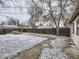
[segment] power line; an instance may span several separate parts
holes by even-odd
[[[26,14],[26,13],[33,13],[33,12],[28,12],[28,11],[27,12],[0,12],[0,14]],[[28,5],[27,7],[2,7],[2,8],[0,7],[0,9],[4,8],[7,9],[8,8],[9,9],[15,8],[16,9],[16,8],[25,8],[28,9],[29,8],[30,9],[30,8],[35,8],[35,7],[29,7]],[[49,10],[48,8],[43,8],[43,10]],[[48,7],[48,6],[42,6],[42,7]],[[35,13],[40,13],[40,11]],[[52,7],[55,7],[55,6],[52,6]],[[37,8],[37,7],[36,8]]]
[[[28,11],[24,12],[14,12],[10,11],[12,12],[7,11],[7,13],[5,10],[4,12],[0,12],[0,14],[22,14],[31,13],[35,13],[33,11],[31,12]],[[35,12],[39,14],[41,12],[42,11],[37,11]],[[48,10],[49,9],[44,9],[44,11]]]
[[[32,7],[26,6],[28,7],[0,7],[1,8],[33,8],[38,7],[36,6]],[[37,6],[39,7],[48,7],[50,6]],[[51,7],[55,7],[57,6],[53,6]]]
[[[28,14],[26,13],[0,13],[1,14]]]
[[[28,12],[30,11],[22,12],[14,12],[10,11],[12,12],[6,11],[8,12],[4,11],[3,13],[1,10],[0,14],[24,14],[29,13],[33,13],[35,12]],[[19,8],[19,7],[13,7],[9,8],[9,10],[13,8]],[[21,8],[28,8],[26,7],[20,7]],[[45,10],[49,10],[47,9],[42,9]],[[39,12],[41,11],[37,12],[36,13],[41,13]],[[27,7],[29,8],[31,8],[31,7]],[[6,8],[7,8],[7,7],[6,6]],[[6,9],[5,8],[5,10],[6,10]],[[15,9],[15,10],[16,10],[17,9]]]
[[[0,12],[0,14],[23,14],[30,13],[30,12],[26,11],[28,12]],[[30,11],[30,8],[35,8],[35,7],[2,7],[6,9],[8,8],[9,9],[16,8],[14,9],[19,8],[24,8],[25,9],[26,8],[28,10],[29,9]],[[43,10],[50,10],[47,8],[43,8]],[[42,6],[45,7],[49,7],[47,6]],[[34,12],[31,12],[31,14],[32,13]],[[41,12],[36,12],[39,13]],[[0,9],[2,9],[1,7]],[[53,5],[53,7],[54,7],[54,6]]]

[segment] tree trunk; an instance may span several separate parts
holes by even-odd
[[[21,27],[21,32],[23,32],[23,27]]]
[[[56,30],[56,34],[58,37],[59,33],[59,27],[57,27]]]

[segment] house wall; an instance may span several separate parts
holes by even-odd
[[[74,33],[76,36],[77,32],[77,24],[76,26],[77,22],[76,21],[78,20],[75,20],[74,23]]]
[[[75,19],[71,25],[70,23],[70,27],[71,31],[70,29],[71,33],[71,37],[75,36],[73,35],[77,36],[77,27],[76,23],[77,25],[77,21],[79,18],[79,14]],[[73,31],[73,27],[74,29],[74,34]],[[73,25],[74,23],[74,27]]]
[[[74,20],[73,22],[70,26],[71,30],[70,29],[71,33],[71,37],[73,40],[76,46],[79,48],[79,36],[77,34],[77,20],[79,19],[79,15],[75,18],[75,22]],[[73,27],[74,29],[74,34],[73,31]],[[74,27],[73,25],[74,23]]]
[[[72,39],[73,36],[73,24],[70,24],[70,35]]]

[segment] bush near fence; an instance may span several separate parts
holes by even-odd
[[[4,34],[9,33],[13,30],[7,29],[0,29],[0,34]]]

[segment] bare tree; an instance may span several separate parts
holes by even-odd
[[[69,5],[73,6],[71,3],[76,0],[71,1],[73,0],[49,0],[44,2],[45,3],[47,3],[49,9],[48,10],[53,21],[55,25],[57,33],[58,36],[59,33],[60,21],[65,19],[65,17],[66,19],[69,14],[69,17],[72,13],[70,15],[70,12],[66,9],[69,7],[71,6]],[[52,6],[54,1],[57,1],[57,5],[56,6]],[[68,3],[71,2],[70,4]],[[72,7],[72,9],[73,9],[73,8]]]
[[[63,21],[68,18],[71,17],[72,14],[74,9],[76,9],[74,7],[76,6],[74,6],[76,1],[74,0],[39,0],[39,2],[40,2],[42,6],[44,11],[42,13],[47,11],[45,10],[48,10],[49,15],[50,13],[51,19],[48,20],[51,20],[52,19],[54,23],[56,28],[57,34],[58,36],[59,32],[60,22],[62,19]],[[36,16],[36,15],[41,12],[36,12],[40,10],[39,9],[38,7],[36,10],[36,6],[38,6],[38,3],[36,3],[32,0],[34,5],[31,5],[32,8],[31,9],[32,9],[30,15],[31,13],[31,19],[34,19],[31,21],[30,19],[30,24],[31,22],[33,26],[33,23],[35,27],[35,22],[39,21],[35,18],[40,18]],[[47,6],[44,6],[44,2],[46,5]],[[53,2],[58,2],[56,4]],[[38,16],[42,15],[41,13],[40,15]],[[54,5],[54,6],[53,7],[53,5]],[[41,9],[41,8],[40,7],[40,9]],[[32,7],[32,6],[33,6],[33,7]],[[35,6],[35,7],[34,7],[34,6]]]
[[[57,20],[57,18],[53,13],[52,8],[52,4],[51,0],[49,0],[48,5],[50,9],[49,11],[52,18],[55,24],[57,32],[57,36],[59,33],[59,28],[60,22],[63,12],[63,10],[65,6],[63,8],[62,3],[63,1],[62,0],[58,1],[60,2],[59,5],[60,9],[59,18]],[[67,1],[68,0],[66,0],[66,1]]]
[[[42,8],[33,0],[32,0],[30,6],[31,8],[28,9],[28,12],[31,16],[29,20],[29,22],[32,27],[32,28],[36,28],[36,25],[35,25],[38,20],[39,20],[39,16],[42,15],[43,11],[42,13]]]
[[[19,20],[11,18],[7,21],[8,25],[17,25],[18,27],[19,23]]]

